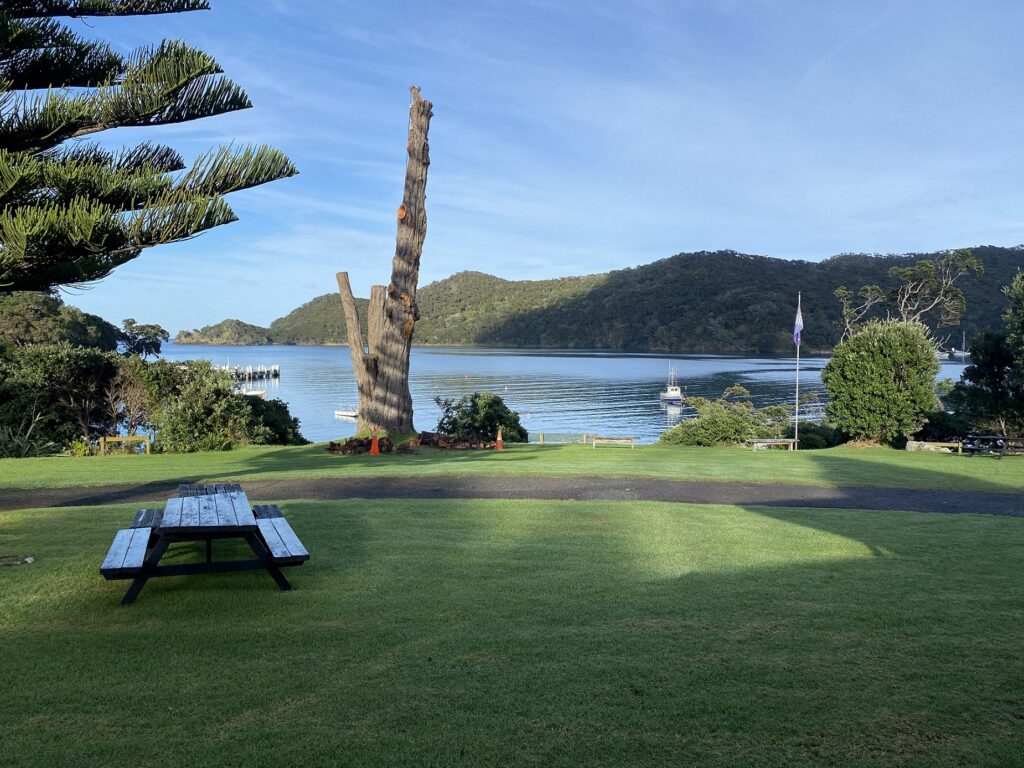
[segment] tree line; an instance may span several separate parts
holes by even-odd
[[[786,354],[791,351],[790,332],[797,288],[803,291],[806,326],[805,350],[825,352],[843,339],[846,322],[843,305],[833,294],[839,286],[848,286],[853,310],[859,310],[861,285],[883,299],[906,281],[926,285],[942,276],[912,273],[924,261],[941,270],[942,260],[959,251],[901,256],[841,255],[816,264],[725,252],[680,254],[651,264],[606,274],[535,281],[511,281],[476,272],[463,272],[421,288],[417,296],[421,315],[414,340],[426,344],[472,344],[551,348],[586,348],[677,353]],[[1024,249],[989,247],[972,248],[969,257],[985,264],[982,275],[970,268],[954,284],[960,296],[949,300],[947,311],[964,304],[959,326],[945,324],[952,314],[933,313],[927,320],[947,347],[998,323],[1002,305],[1001,286],[1008,284],[1024,257]],[[292,344],[345,343],[345,322],[337,293],[315,298],[265,328],[231,321],[177,335],[181,343],[259,343]],[[864,309],[862,320],[900,312],[898,295],[886,311],[876,302]],[[362,300],[359,314],[366,316]]]
[[[58,450],[88,453],[99,436],[148,431],[157,435],[159,449],[183,451],[221,449],[252,442],[301,442],[297,424],[281,401],[264,401],[235,393],[231,381],[204,362],[148,361],[170,337],[161,327],[126,319],[120,327],[64,304],[56,289],[97,281],[154,246],[182,241],[236,219],[224,195],[293,175],[298,171],[282,152],[267,146],[218,147],[188,161],[172,147],[148,142],[115,150],[92,140],[97,134],[120,127],[154,127],[204,118],[252,107],[248,97],[209,54],[176,39],[124,53],[105,41],[84,36],[63,20],[189,12],[209,9],[207,0],[9,0],[0,5],[0,317],[0,456],[44,455]]]

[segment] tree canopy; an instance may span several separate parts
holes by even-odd
[[[925,423],[926,415],[936,406],[935,379],[939,371],[934,345],[926,327],[916,322],[871,320],[835,348],[833,357],[822,371],[821,378],[830,399],[826,411],[833,423],[853,438],[877,442],[892,442],[914,434]]]
[[[295,167],[281,151],[265,146],[223,147],[206,152],[189,165],[172,147],[149,143],[112,151],[84,138],[118,127],[150,127],[189,121],[251,107],[247,94],[227,77],[213,57],[179,40],[170,40],[123,55],[102,41],[84,38],[59,21],[59,17],[124,16],[171,13],[209,9],[207,0],[8,0],[0,10],[0,260],[0,289],[40,290],[98,280],[152,246],[184,240],[236,218],[223,195],[297,173]]]
[[[864,285],[858,292],[859,304],[853,304],[853,293],[844,286],[839,286],[834,293],[841,305],[844,329],[842,339],[850,338],[858,324],[878,308],[886,308],[888,316],[907,322],[924,322],[929,315],[937,313],[938,317],[933,326],[939,328],[959,324],[966,309],[965,293],[954,283],[971,273],[984,274],[984,263],[969,249],[959,249],[937,254],[935,258],[923,259],[910,266],[894,266],[889,271],[891,277],[899,281],[896,287],[887,292],[875,284]]]
[[[971,364],[963,371],[963,379],[953,388],[949,398],[958,415],[966,418],[973,427],[987,432],[994,431],[1003,435],[1024,435],[1024,273],[1018,272],[1004,290],[1008,303],[1003,316],[1003,331],[985,331],[971,339]]]

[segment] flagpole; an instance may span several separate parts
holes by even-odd
[[[796,377],[795,400],[795,411],[794,434],[795,443],[794,444],[794,450],[798,450],[799,442],[799,382],[800,360],[800,343],[796,344]],[[798,291],[798,314],[800,311],[800,301],[801,295]]]

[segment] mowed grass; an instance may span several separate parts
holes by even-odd
[[[877,449],[840,448],[817,451],[753,451],[737,448],[712,449],[654,445],[629,448],[605,445],[596,449],[580,445],[514,445],[503,451],[441,451],[425,448],[411,455],[341,456],[327,452],[322,444],[298,447],[253,447],[234,451],[196,454],[125,455],[0,460],[0,488],[24,488],[284,478],[429,476],[584,476],[653,478],[679,480],[912,488],[942,490],[1007,491],[1024,490],[1024,457],[974,457]]]
[[[1024,740],[1024,520],[984,516],[771,509],[620,502],[463,501],[281,502],[290,521],[313,555],[307,565],[288,571],[296,590],[282,594],[265,573],[250,573],[153,580],[131,608],[117,605],[127,582],[105,582],[97,570],[114,532],[134,511],[126,506],[0,512],[0,552],[35,555],[36,563],[0,569],[0,763],[12,766],[637,766],[641,765],[878,766],[1020,765]]]

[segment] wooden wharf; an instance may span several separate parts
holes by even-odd
[[[280,379],[280,365],[234,366],[227,364],[213,366],[217,370],[231,375],[237,381],[246,381]]]

